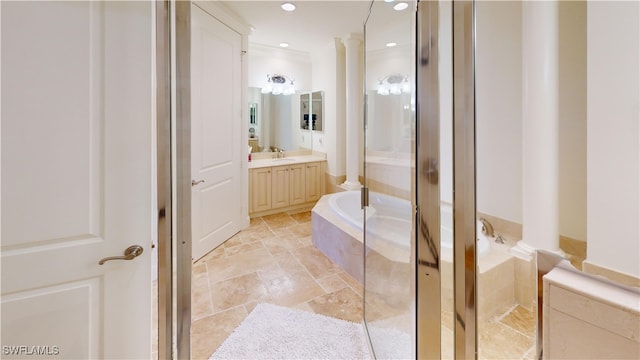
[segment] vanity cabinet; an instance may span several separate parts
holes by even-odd
[[[256,168],[250,169],[250,216],[260,216],[312,206],[324,194],[324,161]]]
[[[272,199],[272,184],[271,167],[265,168],[255,168],[250,171],[250,212],[257,212],[269,210],[271,209]]]
[[[289,183],[289,201],[291,205],[295,205],[302,204],[308,201],[306,194],[305,174],[306,164],[298,164],[290,166]]]
[[[289,200],[290,172],[290,166],[279,166],[275,167],[272,167],[271,180],[271,194],[272,204],[271,208],[276,209],[288,206],[290,201]]]
[[[304,180],[305,186],[305,202],[318,201],[324,192],[322,189],[322,184],[324,184],[324,179],[323,162],[316,162],[314,163],[307,163],[304,170],[305,174]]]

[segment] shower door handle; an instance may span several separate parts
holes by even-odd
[[[439,168],[438,170],[439,165],[437,160],[433,158],[428,158],[423,164],[423,174],[426,178],[429,184],[437,185],[439,180]]]

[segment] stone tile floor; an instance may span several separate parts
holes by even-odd
[[[252,219],[249,228],[237,234],[194,264],[192,282],[192,359],[207,359],[243,320],[259,302],[264,302],[309,311],[350,321],[360,322],[363,314],[362,302],[363,287],[353,278],[315,248],[311,240],[311,212],[293,214],[284,213]],[[514,306],[478,325],[479,335],[479,359],[533,359],[535,348],[535,314],[520,306]],[[453,358],[453,352],[449,344],[453,344],[453,314],[443,312],[442,338],[443,342],[442,358]],[[396,310],[385,308],[384,302],[370,298],[366,305],[374,304],[367,319],[384,318],[386,314],[393,313],[394,317],[403,316]]]
[[[236,235],[198,261],[193,265],[192,288],[192,359],[207,359],[253,309],[258,303],[263,302],[300,309],[359,323],[362,318],[362,286],[354,279],[317,250],[311,242],[311,212],[292,214],[283,213],[252,219],[250,227]]]

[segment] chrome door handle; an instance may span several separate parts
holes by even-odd
[[[192,186],[195,186],[201,183],[204,183],[205,181],[206,180],[201,180],[195,181],[197,180],[192,180],[191,183]]]
[[[131,260],[139,256],[143,253],[143,247],[138,245],[132,245],[125,250],[123,256],[119,256],[107,257],[100,260],[98,264],[102,265],[106,262],[112,260]]]

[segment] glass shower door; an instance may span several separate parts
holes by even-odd
[[[471,1],[442,2],[438,1],[410,2],[405,9],[393,2],[373,1],[365,27],[366,108],[364,169],[365,185],[369,190],[369,206],[365,208],[365,287],[364,318],[373,351],[378,358],[472,358],[476,357],[476,285],[475,198],[474,25],[474,7]]]
[[[415,257],[415,226],[413,221],[415,205],[415,73],[415,2],[409,2],[406,9],[396,10],[393,3],[373,0],[370,14],[365,25],[365,119],[364,184],[369,190],[369,202],[365,210],[365,268],[364,319],[373,351],[377,358],[415,358]]]

